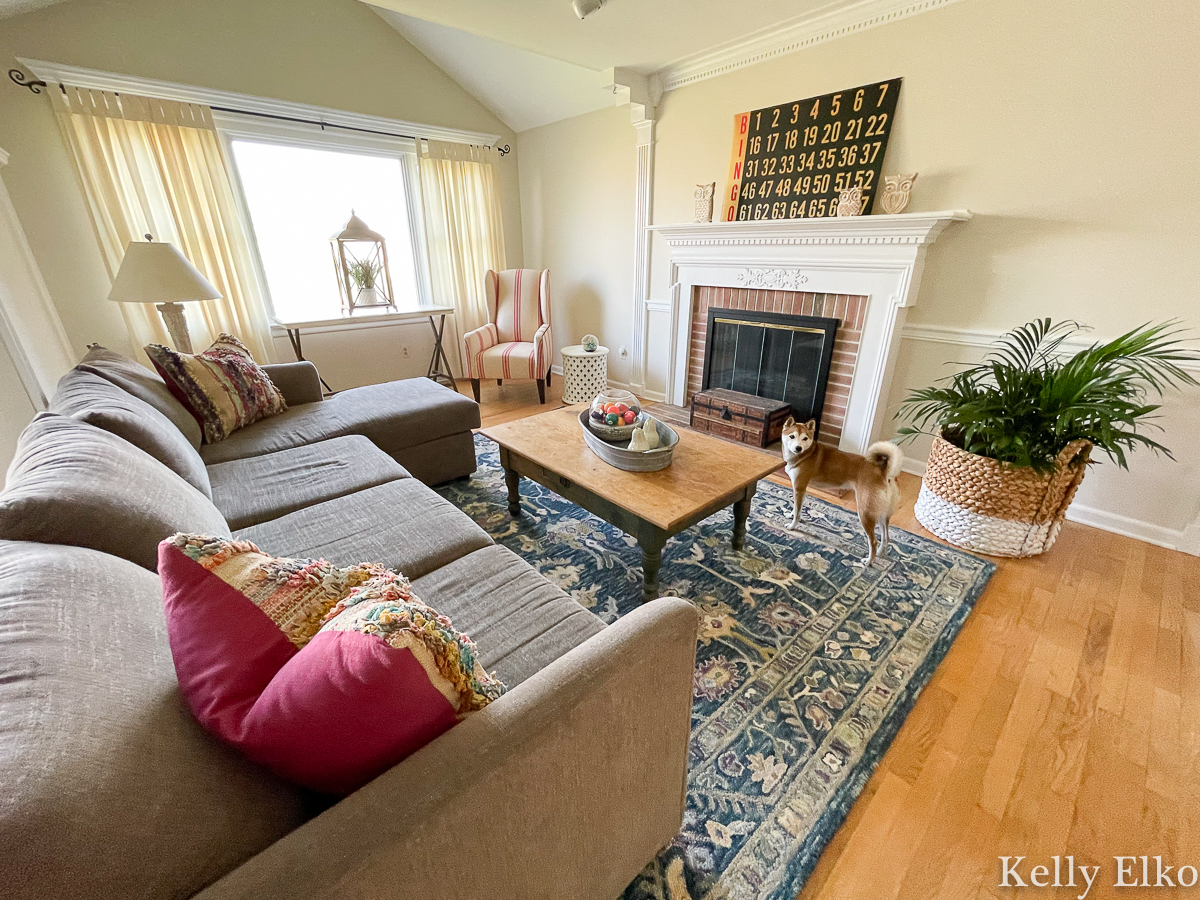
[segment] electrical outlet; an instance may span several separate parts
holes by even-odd
[[[618,352],[620,358],[624,359],[628,357],[628,352],[627,347],[621,346]]]
[[[407,358],[409,357],[409,351],[407,346],[402,346],[401,349],[402,353],[402,357]]]

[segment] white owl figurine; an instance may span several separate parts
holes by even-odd
[[[840,191],[837,207],[837,217],[843,217],[858,216],[863,210],[863,193],[861,187],[852,187]]]
[[[713,215],[716,182],[705,185],[697,185],[694,193],[695,205],[695,223],[711,223]]]
[[[884,176],[884,188],[879,198],[880,203],[885,213],[890,214],[898,214],[903,211],[909,202],[911,190],[919,173],[903,175]]]

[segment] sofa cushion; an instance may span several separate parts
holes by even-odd
[[[461,715],[481,709],[505,689],[477,664],[475,646],[446,619],[412,595],[407,579],[377,565],[334,566],[323,560],[272,558],[250,542],[221,540],[199,535],[177,535],[160,545],[159,565],[170,644],[183,695],[202,726],[289,780],[322,793],[343,795],[356,790],[456,724]]]
[[[81,369],[72,369],[61,378],[49,409],[53,412],[72,417],[110,432],[128,441],[171,469],[207,496],[211,496],[211,486],[205,465],[195,448],[179,429],[156,408],[102,377]]]
[[[427,602],[452,619],[458,627],[470,634],[480,648],[480,662],[489,672],[493,671],[510,689],[604,628],[603,622],[568,596],[508,549],[495,545],[468,554],[412,582],[413,590]]]
[[[125,440],[92,425],[51,413],[40,413],[21,434],[0,500],[0,539],[23,540],[88,547],[130,560],[154,572],[159,541],[179,531],[229,535],[227,524],[210,499],[158,461]]]
[[[160,344],[148,344],[145,350],[171,392],[201,424],[205,443],[218,443],[236,430],[284,411],[287,407],[282,395],[245,346],[233,335],[222,332],[208,349],[198,354],[184,353]]]
[[[392,481],[410,477],[404,468],[365,437],[351,435],[274,453],[216,464],[208,469],[214,503],[233,529],[240,529],[276,518],[309,506]]]
[[[210,464],[282,450],[348,434],[360,434],[370,439],[387,454],[394,455],[406,448],[478,427],[480,423],[478,405],[471,400],[427,378],[414,378],[346,390],[318,403],[303,404],[235,432],[224,441],[203,446],[200,451],[206,462]]]
[[[199,424],[186,408],[173,396],[163,381],[154,371],[123,355],[97,344],[93,344],[76,368],[102,377],[156,409],[175,425],[194,447],[201,447],[202,433]]]
[[[312,801],[201,730],[180,698],[166,635],[159,578],[132,563],[88,549],[0,541],[0,785],[0,856],[5,900],[53,897],[187,897],[303,824]]]
[[[260,524],[237,530],[234,537],[252,542],[281,556],[319,558],[344,566],[366,561],[377,562],[414,579],[469,553],[492,544],[491,538],[472,520],[425,485],[411,478],[392,482],[318,504]]]

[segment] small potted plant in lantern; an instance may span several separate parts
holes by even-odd
[[[354,302],[354,306],[373,306],[380,305],[379,294],[376,289],[376,282],[381,270],[379,266],[369,261],[356,261],[350,264],[350,277],[358,289]]]
[[[372,230],[352,211],[351,217],[342,229],[331,238],[331,248],[343,307],[350,312],[363,307],[395,306],[385,241],[382,235]]]

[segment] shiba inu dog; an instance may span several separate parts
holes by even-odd
[[[863,457],[816,443],[816,420],[801,424],[789,416],[782,431],[782,444],[786,471],[793,485],[794,507],[791,528],[798,529],[800,512],[808,484],[837,489],[854,487],[860,521],[868,539],[869,553],[864,563],[871,566],[878,552],[885,553],[890,540],[889,523],[899,502],[899,492],[896,481],[904,459],[901,449],[891,442],[878,442],[871,445]],[[882,546],[877,544],[876,525],[882,525]]]

